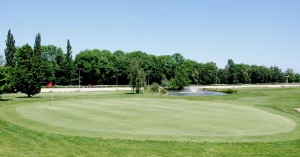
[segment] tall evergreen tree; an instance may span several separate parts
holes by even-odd
[[[62,50],[59,50],[55,58],[55,63],[56,61],[57,66],[55,70],[55,84],[60,85],[67,85],[67,81],[65,73],[66,56],[64,55]]]
[[[67,54],[66,52],[67,60],[68,62],[72,62],[72,47],[68,38],[67,43]]]
[[[0,55],[0,66],[3,66],[4,62],[3,57],[4,56]]]
[[[15,56],[16,49],[15,45],[15,41],[12,32],[11,34],[11,30],[9,30],[8,33],[6,43],[6,49],[3,51],[5,51],[6,63],[5,65],[8,66],[14,67],[16,63]]]
[[[41,46],[41,36],[39,32],[36,36],[35,41],[34,50],[34,54],[39,58],[41,58],[42,47]]]
[[[67,85],[70,85],[72,81],[72,72],[74,71],[73,67],[72,52],[72,47],[68,38],[67,45],[66,61],[66,62],[64,70],[65,71],[65,75],[67,80]]]
[[[36,82],[37,80],[38,84],[41,84],[44,76],[44,68],[42,62],[42,51],[41,40],[41,36],[39,32],[36,36],[35,41],[34,50],[34,54],[32,58],[32,65],[36,71],[35,71],[37,75]]]
[[[32,47],[27,44],[26,44],[19,49],[16,57],[17,63],[15,68],[16,76],[19,76],[15,78],[16,80],[16,86],[20,92],[27,94],[28,97],[39,93],[41,89],[41,79],[40,70],[37,63],[37,58],[32,48]]]

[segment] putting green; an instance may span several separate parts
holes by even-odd
[[[127,98],[121,98],[119,99],[100,99],[78,100],[66,100],[56,101],[52,106],[48,103],[38,104],[23,105],[15,107],[11,106],[6,106],[1,113],[4,119],[22,126],[39,131],[69,135],[109,138],[144,140],[165,140],[188,141],[256,141],[263,140],[268,141],[279,135],[284,134],[294,129],[296,125],[294,121],[286,117],[254,108],[221,103],[217,103],[174,99]]]

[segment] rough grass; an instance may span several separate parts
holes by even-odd
[[[4,98],[10,100],[0,102],[1,110],[0,126],[0,156],[299,156],[300,149],[299,126],[299,121],[300,113],[292,108],[300,108],[299,88],[286,88],[284,89],[247,89],[239,90],[239,94],[213,97],[173,97],[161,96],[158,94],[153,94],[141,96],[137,95],[126,95],[122,93],[110,93],[106,94],[94,93],[66,93],[55,96],[56,101],[68,102],[69,99],[75,102],[84,99],[93,99],[124,100],[149,99],[164,98],[165,101],[171,102],[175,101],[190,100],[205,102],[210,102],[206,105],[212,104],[214,105],[219,103],[233,106],[237,106],[243,109],[254,108],[258,111],[272,115],[278,115],[292,120],[296,126],[292,131],[284,133],[286,135],[278,134],[280,141],[272,142],[190,142],[183,142],[152,140],[135,140],[113,139],[107,139],[92,137],[69,136],[45,132],[37,128],[23,127],[16,121],[9,122],[6,118],[15,118],[11,116],[6,117],[6,108],[14,109],[17,105],[18,112],[31,119],[33,118],[28,115],[28,111],[21,113],[22,107],[30,109],[50,103],[50,94],[43,94],[38,98],[19,98],[23,95],[4,95]],[[29,120],[20,119],[24,122]],[[12,114],[17,115],[15,111]],[[81,107],[81,103],[77,103]],[[186,104],[192,106],[194,104]],[[19,116],[15,116],[16,120]],[[272,135],[274,139],[277,137]]]

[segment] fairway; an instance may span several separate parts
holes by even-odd
[[[158,140],[185,141],[191,141],[195,142],[204,141],[261,141],[276,140],[275,136],[293,130],[296,125],[294,121],[286,117],[250,107],[232,105],[224,103],[220,103],[179,99],[126,98],[110,99],[103,98],[101,99],[77,99],[57,100],[52,106],[49,102],[45,103],[34,103],[29,105],[15,106],[5,106],[6,109],[13,118],[9,117],[7,119],[12,122],[37,131],[75,136],[79,136],[98,137],[110,139]],[[270,138],[261,138],[270,136]]]

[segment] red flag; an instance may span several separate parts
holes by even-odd
[[[52,82],[48,82],[47,87],[52,87]]]

